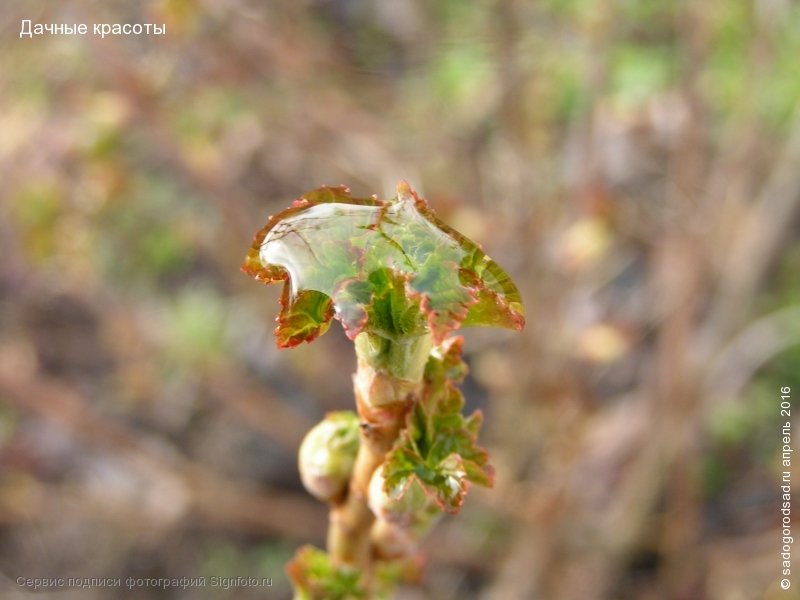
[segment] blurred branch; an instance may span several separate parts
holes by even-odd
[[[44,419],[66,430],[75,439],[95,450],[109,451],[141,467],[142,474],[148,479],[161,478],[175,481],[189,497],[186,511],[177,513],[175,517],[188,517],[187,511],[194,512],[208,523],[304,540],[319,538],[326,521],[324,513],[317,504],[304,495],[273,491],[254,491],[243,484],[212,472],[173,453],[165,453],[124,427],[97,414],[82,395],[73,388],[55,379],[37,380],[34,373],[22,374],[0,363],[0,394],[17,409]],[[47,518],[47,505],[44,504],[36,517]]]
[[[774,356],[800,343],[800,305],[794,305],[767,315],[750,323],[725,346],[709,366],[704,380],[704,395],[708,400],[704,408],[708,411],[720,403],[729,403],[737,399],[758,369]]]
[[[314,422],[288,407],[263,386],[258,386],[239,370],[235,369],[227,373],[208,377],[206,383],[213,394],[220,398],[223,405],[237,416],[242,422],[282,445],[294,455],[306,432],[313,426]]]
[[[743,321],[771,263],[794,227],[800,204],[800,108],[796,113],[780,156],[755,201],[739,221],[738,233],[734,236],[725,261],[719,268],[719,283],[709,312],[711,316],[700,337],[706,357],[716,352],[720,345],[725,343]]]

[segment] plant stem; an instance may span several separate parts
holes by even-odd
[[[331,508],[328,538],[328,550],[334,563],[353,565],[368,574],[371,570],[372,554],[370,546],[370,531],[374,517],[367,505],[369,483],[375,470],[382,464],[404,425],[406,414],[420,395],[425,364],[432,346],[431,334],[397,339],[382,338],[365,332],[356,337],[357,370],[354,376],[354,390],[358,414],[361,420],[360,443],[348,492],[344,501]]]

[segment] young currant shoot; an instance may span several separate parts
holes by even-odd
[[[522,330],[525,322],[520,294],[510,277],[473,242],[442,222],[406,182],[399,183],[394,199],[354,198],[346,187],[323,187],[304,194],[289,208],[271,217],[255,237],[242,269],[261,283],[284,282],[275,332],[279,348],[290,348],[313,340],[327,331],[333,319],[338,320],[355,347],[358,371],[353,375],[356,410],[330,413],[306,435],[298,454],[302,483],[312,495],[331,506],[326,552],[308,546],[301,548],[287,568],[298,600],[321,600],[391,598],[395,584],[417,573],[417,543],[443,513],[458,513],[470,484],[492,486],[494,474],[486,450],[477,445],[482,413],[462,414],[464,401],[459,386],[468,370],[461,357],[463,339],[453,333],[462,326],[494,326]]]

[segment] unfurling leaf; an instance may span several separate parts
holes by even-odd
[[[314,339],[326,331],[332,318],[339,319],[351,340],[364,330],[391,339],[431,332],[437,343],[462,325],[484,325],[521,329],[525,325],[520,294],[508,275],[473,242],[440,221],[424,201],[402,181],[395,198],[385,201],[374,198],[352,198],[346,187],[324,187],[304,194],[293,206],[270,218],[266,226],[258,232],[241,269],[263,283],[284,282],[281,311],[276,331],[279,347],[289,347]]]
[[[462,414],[463,396],[455,385],[466,375],[466,366],[461,359],[462,337],[453,337],[433,350],[426,366],[423,396],[410,412],[406,426],[394,447],[387,457],[383,468],[384,490],[388,497],[398,499],[418,486],[441,508],[454,514],[459,511],[470,483],[487,486],[493,485],[494,470],[488,463],[488,453],[476,443],[482,415],[477,411],[465,418]]]

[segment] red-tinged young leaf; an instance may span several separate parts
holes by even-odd
[[[454,336],[447,339],[437,347],[433,349],[433,353],[437,360],[428,362],[426,366],[427,372],[426,378],[428,381],[440,383],[447,381],[457,385],[462,383],[468,372],[467,364],[461,359],[464,339],[460,336]],[[443,369],[442,373],[434,372],[434,370]]]
[[[466,375],[466,366],[461,359],[462,339],[450,338],[432,351],[425,369],[423,396],[409,414],[406,425],[393,449],[388,455],[383,467],[384,489],[388,496],[399,500],[413,485],[419,484],[427,495],[446,512],[455,513],[459,511],[470,483],[487,486],[493,485],[494,469],[488,464],[489,454],[476,443],[482,417],[478,411],[466,418],[462,415],[463,397],[455,384]]]
[[[333,313],[333,304],[329,297],[319,292],[312,290],[304,290],[298,293],[293,303],[287,298],[284,290],[281,301],[282,309],[276,320],[278,324],[275,331],[279,348],[293,347],[303,342],[310,342],[323,333],[329,328]]]
[[[389,600],[393,597],[397,583],[412,574],[410,567],[399,561],[395,564],[378,563],[374,577],[368,593],[364,575],[355,568],[344,565],[334,565],[327,553],[307,544],[299,549],[292,560],[286,567],[286,571],[292,583],[295,593],[294,600]]]
[[[306,193],[294,202],[297,205],[303,205],[311,203],[335,203],[360,204],[370,206],[379,206],[382,204],[376,197],[364,198],[353,198],[350,193],[349,189],[343,185],[338,186],[324,186]]]
[[[495,473],[494,468],[490,465],[484,464],[471,460],[463,460],[463,466],[466,473],[466,479],[472,483],[486,487],[492,487],[494,483],[494,477]]]
[[[524,325],[523,307],[518,290],[507,274],[472,241],[441,222],[426,204],[403,182],[398,187],[398,196],[387,201],[370,198],[352,198],[346,187],[323,187],[302,195],[293,206],[270,218],[266,226],[257,233],[241,269],[263,283],[284,282],[285,303],[276,330],[280,346],[292,346],[323,334],[332,318],[339,319],[352,340],[363,330],[391,339],[420,335],[429,330],[437,343],[462,325],[484,325],[521,329]],[[321,300],[322,295],[331,301],[330,307]]]
[[[469,417],[465,419],[464,423],[464,427],[473,437],[477,439],[481,427],[483,422],[483,413],[479,410],[475,410]]]

